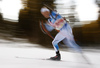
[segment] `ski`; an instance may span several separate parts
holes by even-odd
[[[46,60],[57,61],[63,61],[61,60],[52,60],[49,58],[37,58],[25,57],[16,56],[15,58],[26,59],[30,59],[41,60]]]
[[[74,63],[87,64],[89,63],[81,62],[77,62],[64,60],[52,60],[49,58],[37,58],[25,57],[16,56],[15,58],[22,59],[28,59],[41,60],[45,60],[52,61],[63,62]]]

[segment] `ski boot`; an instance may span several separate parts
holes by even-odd
[[[60,56],[59,52],[60,51],[56,52],[56,56],[50,58],[50,60],[55,60],[60,61],[61,59],[61,54]]]

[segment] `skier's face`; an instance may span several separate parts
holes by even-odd
[[[49,18],[50,12],[48,11],[44,11],[46,12],[41,12],[41,13],[45,18]]]

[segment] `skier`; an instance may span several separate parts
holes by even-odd
[[[52,60],[61,60],[61,57],[58,44],[59,42],[63,41],[63,43],[69,47],[71,47],[75,49],[76,51],[81,52],[82,52],[80,46],[79,48],[79,44],[78,46],[74,40],[74,37],[72,33],[72,29],[67,21],[65,21],[65,19],[59,14],[55,11],[51,11],[46,7],[42,7],[40,11],[41,11],[41,13],[44,17],[48,19],[48,20],[45,25],[45,28],[46,26],[47,30],[52,31],[54,29],[58,31],[59,31],[56,35],[53,41],[52,42],[54,48],[56,52],[56,56],[52,57],[49,58]],[[48,27],[49,24],[50,27]]]

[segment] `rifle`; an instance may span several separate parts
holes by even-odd
[[[40,20],[40,28],[43,33],[46,34],[53,39],[54,39],[52,35],[50,33],[45,27],[42,20],[41,22]]]

